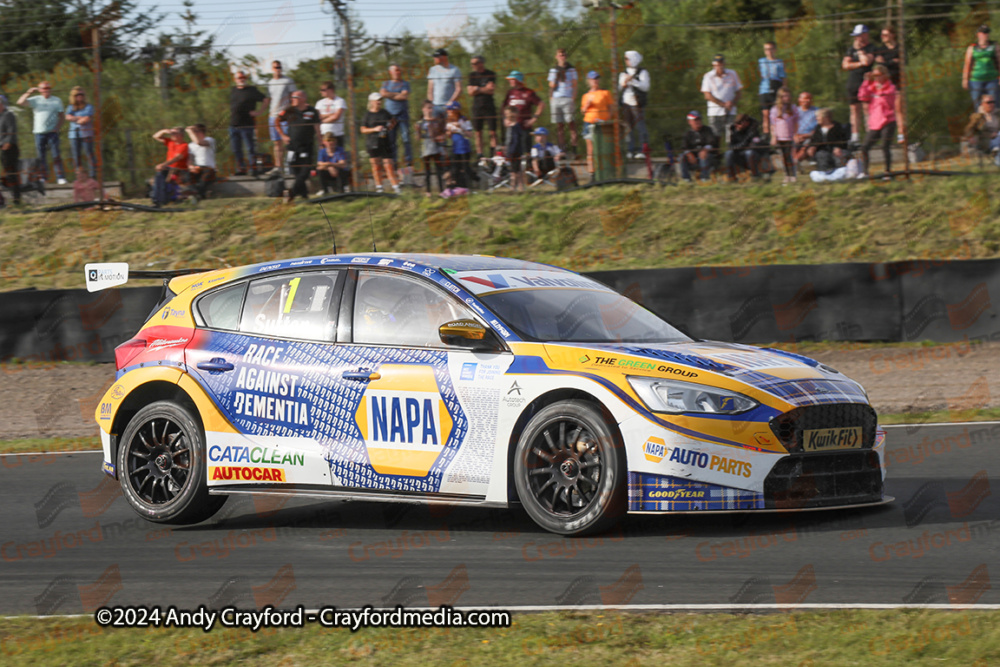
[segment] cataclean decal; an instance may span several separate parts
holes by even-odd
[[[251,447],[238,445],[226,446],[213,445],[209,449],[209,460],[213,462],[245,463],[304,466],[304,453],[282,452],[265,447]]]
[[[279,468],[242,467],[238,466],[221,466],[219,467],[210,467],[209,472],[209,479],[214,480],[237,481],[265,481],[286,482],[284,470]]]

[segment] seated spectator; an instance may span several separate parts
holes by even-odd
[[[190,183],[194,189],[194,196],[198,199],[205,199],[208,188],[216,179],[216,144],[215,139],[207,136],[207,127],[203,124],[197,124],[185,128],[190,141],[188,145],[189,153],[189,169]]]
[[[804,91],[798,95],[798,109],[799,117],[798,128],[793,140],[794,157],[797,164],[807,158],[809,145],[811,137],[817,126],[816,114],[817,108],[813,106],[811,93]]]
[[[152,199],[155,206],[161,206],[177,199],[176,195],[182,182],[186,181],[188,167],[189,149],[188,143],[184,141],[184,127],[175,127],[170,129],[162,129],[153,134],[153,139],[165,145],[167,152],[166,160],[155,166],[155,176],[150,181],[152,188]]]
[[[548,135],[548,130],[543,127],[535,129],[533,133],[536,139],[531,149],[532,168],[536,177],[540,179],[556,168],[556,159],[564,154],[559,147],[547,141]]]
[[[97,201],[101,201],[101,192],[100,183],[94,178],[90,176],[82,165],[76,166],[76,177],[73,186],[74,203]]]
[[[719,143],[719,138],[711,128],[703,124],[700,112],[693,110],[686,115],[689,129],[685,134],[682,141],[681,170],[682,179],[692,183],[691,168],[697,164],[700,171],[700,180],[704,182],[709,180],[715,164]]]
[[[768,149],[761,139],[760,126],[756,119],[746,114],[739,114],[730,129],[730,138],[729,147],[725,154],[725,163],[730,180],[736,180],[737,168],[748,169],[755,179],[759,174],[758,169],[762,153]]]
[[[782,155],[785,174],[783,184],[796,183],[796,167],[793,152],[794,137],[798,133],[799,111],[791,102],[791,94],[787,88],[781,88],[778,93],[776,104],[770,109],[771,121],[771,145],[779,148]]]
[[[972,114],[963,134],[970,150],[984,155],[1000,150],[1000,118],[996,111],[996,101],[990,93],[985,93],[980,98],[980,103],[978,111]],[[997,156],[997,164],[1000,165],[1000,152]]]
[[[321,195],[327,195],[336,192],[344,192],[350,183],[350,163],[348,155],[333,132],[327,132],[323,137],[323,142],[318,154],[317,169],[321,185]]]
[[[828,173],[845,166],[849,157],[848,148],[848,142],[850,138],[850,127],[833,121],[830,109],[825,108],[817,110],[816,114],[818,123],[808,147],[808,155],[816,164],[817,170]]]
[[[450,174],[455,182],[455,187],[468,189],[471,185],[471,161],[473,128],[471,122],[463,115],[460,102],[452,102],[446,105],[446,131],[450,136],[452,144],[450,167]]]

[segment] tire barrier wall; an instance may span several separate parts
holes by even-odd
[[[694,337],[746,343],[799,342],[813,340],[852,341],[923,341],[1000,340],[1000,272],[1000,260],[970,260],[966,261],[915,261],[873,264],[779,265],[739,267],[705,267],[597,272],[588,274],[633,298]],[[0,363],[17,359],[29,362],[76,361],[113,362],[115,346],[130,338],[146,319],[161,293],[161,287],[140,287],[89,293],[84,290],[23,291],[0,293]]]

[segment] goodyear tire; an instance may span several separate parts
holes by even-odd
[[[624,513],[627,501],[626,460],[623,448],[598,408],[589,402],[569,400],[552,404],[539,411],[527,424],[517,444],[514,457],[514,480],[518,496],[526,511],[538,525],[552,532],[567,535],[577,535],[601,532],[612,526]]]
[[[197,523],[212,516],[225,502],[227,496],[211,496],[208,492],[204,438],[201,428],[187,409],[171,401],[157,401],[143,408],[130,421],[123,434],[117,456],[119,478],[125,499],[139,515],[152,522],[175,524]]]

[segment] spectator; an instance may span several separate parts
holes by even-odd
[[[324,81],[320,87],[321,97],[315,106],[320,115],[320,131],[322,136],[329,132],[335,135],[338,146],[344,146],[345,125],[344,121],[347,107],[345,100],[336,94],[335,85],[332,81]]]
[[[50,82],[42,81],[39,86],[30,88],[17,101],[17,105],[30,107],[34,111],[33,128],[36,149],[42,172],[42,182],[46,179],[48,171],[47,153],[51,152],[58,185],[67,184],[60,154],[59,143],[59,131],[62,126],[64,107],[60,99],[52,95]],[[39,95],[31,96],[35,92],[41,93]]]
[[[688,182],[692,182],[691,169],[696,164],[700,171],[700,181],[705,182],[709,181],[714,167],[719,146],[719,138],[712,128],[703,124],[700,112],[693,110],[687,114],[687,121],[689,128],[682,139],[681,174],[683,179]]]
[[[787,77],[784,66],[783,60],[776,58],[776,43],[772,41],[764,42],[763,48],[765,56],[758,59],[758,67],[761,80],[758,89],[763,121],[763,133],[767,135],[770,131],[770,109],[775,103],[777,91],[786,85]]]
[[[875,51],[875,63],[885,65],[889,72],[890,78],[898,93],[901,89],[901,64],[899,47],[897,41],[895,29],[887,24],[880,32],[881,44]],[[896,112],[898,129],[897,136],[897,141],[901,143],[904,141],[903,128],[905,123],[901,101],[901,96],[897,94],[896,103]]]
[[[868,27],[862,24],[857,24],[851,33],[852,43],[843,57],[841,66],[843,70],[848,72],[847,85],[847,93],[850,109],[851,141],[855,143],[859,141],[859,132],[864,123],[864,111],[858,96],[858,92],[864,80],[865,76],[871,69],[874,62],[875,54],[874,46],[870,43]]]
[[[707,102],[707,112],[709,123],[717,136],[720,140],[737,115],[737,103],[741,95],[742,84],[736,72],[725,67],[725,57],[721,54],[717,54],[712,61],[713,68],[703,76],[701,88]]]
[[[317,163],[317,172],[320,178],[321,188],[321,195],[327,195],[336,192],[345,192],[345,187],[349,189],[350,179],[350,165],[347,153],[342,146],[338,143],[337,138],[331,131],[323,135],[323,144],[319,151]]]
[[[97,201],[101,201],[101,190],[100,183],[95,179],[89,175],[82,165],[77,165],[75,173],[76,175],[73,186],[74,203]]]
[[[530,130],[544,110],[544,103],[535,92],[524,84],[524,76],[520,71],[514,70],[506,77],[510,87],[501,106],[505,109],[505,125],[507,132],[506,156],[510,161],[510,167],[515,191],[519,184],[522,191],[525,186],[523,173],[521,169],[521,158],[530,148]],[[507,109],[512,110],[514,123],[508,125]]]
[[[384,167],[388,179],[395,193],[399,194],[400,190],[393,163],[392,148],[390,140],[390,131],[395,122],[390,113],[381,107],[381,94],[374,92],[368,96],[367,110],[362,120],[360,131],[366,135],[366,150],[369,156],[376,192],[383,192],[383,187],[381,183],[380,168]]]
[[[645,159],[644,151],[648,150],[648,135],[644,117],[644,110],[647,105],[651,81],[649,71],[639,66],[643,59],[641,54],[636,51],[627,51],[625,54],[626,70],[619,74],[620,104],[623,122],[629,136],[627,158]]]
[[[996,111],[996,100],[988,93],[980,96],[980,105],[978,111],[972,114],[966,127],[963,136],[970,149],[984,155],[1000,150],[1000,118]],[[995,160],[1000,166],[1000,152]]]
[[[194,189],[196,200],[205,198],[209,186],[216,180],[216,139],[207,136],[207,127],[203,124],[197,124],[185,128],[190,141],[188,145],[190,182]]]
[[[421,156],[424,162],[426,174],[426,196],[431,197],[431,177],[432,167],[436,170],[439,192],[444,191],[443,174],[443,152],[442,145],[445,139],[445,125],[443,120],[436,112],[432,100],[425,100],[422,106],[422,118],[417,124],[419,136],[421,140]]]
[[[17,137],[17,122],[15,114],[7,107],[7,97],[0,94],[0,185],[6,185],[11,191],[12,197],[15,205],[21,205],[19,163],[19,147]],[[1,191],[0,194],[0,206],[4,206],[5,202]]]
[[[564,147],[563,134],[567,126],[569,131],[567,137],[570,141],[569,145],[573,151],[577,145],[578,139],[574,118],[574,104],[577,93],[578,81],[577,71],[573,65],[568,62],[566,49],[560,47],[556,52],[556,66],[549,70],[548,77],[551,101],[551,113],[552,121],[556,127],[557,144]]]
[[[175,200],[181,183],[185,180],[188,168],[189,148],[188,143],[184,141],[184,127],[176,127],[169,129],[161,129],[153,135],[153,139],[163,144],[167,150],[166,160],[156,165],[154,177],[151,181],[152,187],[152,199],[155,206],[159,207]]]
[[[581,111],[583,115],[583,134],[587,149],[587,169],[593,183],[595,171],[593,142],[596,124],[610,122],[612,118],[612,109],[614,101],[609,91],[600,88],[599,73],[596,71],[590,71],[587,75],[588,92],[583,95],[581,102]]]
[[[991,28],[987,25],[981,25],[976,34],[977,41],[966,49],[962,78],[962,87],[970,91],[974,108],[979,106],[979,98],[986,93],[990,94],[995,100],[1000,98],[1000,85],[997,80],[1000,75],[1000,57],[998,57],[997,45],[989,37]]]
[[[234,85],[230,90],[230,121],[229,132],[230,142],[236,161],[236,176],[246,175],[249,169],[256,175],[255,159],[256,149],[256,118],[260,113],[257,105],[269,99],[257,87],[247,84],[248,78],[244,71],[237,71],[234,75]]]
[[[450,135],[452,143],[450,166],[451,175],[458,187],[468,189],[471,185],[471,172],[470,161],[472,149],[470,138],[473,133],[473,128],[469,120],[462,114],[461,105],[457,102],[452,102],[447,107],[446,132]]]
[[[485,68],[485,58],[481,55],[476,55],[471,60],[472,70],[469,76],[467,91],[472,98],[471,114],[476,150],[480,158],[484,155],[482,132],[485,126],[488,132],[491,157],[497,146],[497,131],[498,117],[494,99],[496,80],[496,73]]]
[[[532,134],[536,137],[536,141],[532,146],[530,154],[534,174],[540,180],[547,174],[556,169],[556,159],[563,155],[563,152],[559,146],[548,142],[548,130],[543,127],[538,127]]]
[[[410,123],[408,100],[411,89],[409,82],[402,80],[402,68],[396,64],[391,64],[388,68],[390,79],[383,83],[379,92],[385,100],[385,108],[392,117],[395,123],[390,131],[391,159],[395,162],[397,151],[397,138],[401,138],[403,144],[405,164],[405,168],[412,168],[413,163],[412,146],[409,129]]]
[[[785,173],[783,184],[796,182],[796,175],[795,160],[793,152],[794,138],[798,133],[799,115],[798,109],[792,104],[791,94],[787,88],[782,88],[778,92],[776,105],[771,109],[771,145],[778,147],[781,152]]]
[[[295,179],[285,201],[290,204],[297,195],[308,200],[308,189],[307,182],[314,163],[313,152],[316,139],[319,135],[321,122],[318,110],[308,104],[306,94],[301,91],[295,91],[290,95],[291,105],[282,111],[275,120],[275,127],[279,133],[280,140],[288,146],[288,166],[291,170]]]
[[[889,77],[888,69],[883,65],[875,65],[872,70],[865,78],[858,95],[859,100],[868,104],[868,131],[863,148],[863,165],[864,173],[869,173],[869,151],[878,141],[882,142],[885,174],[882,179],[889,180],[891,170],[891,145],[896,132],[896,119],[895,115],[896,91]]]
[[[439,48],[433,54],[434,64],[430,69],[427,76],[428,82],[427,99],[433,101],[435,113],[443,117],[446,111],[446,105],[457,100],[461,93],[461,71],[457,66],[449,64],[447,49]]]
[[[817,124],[808,148],[809,157],[815,161],[817,170],[828,173],[845,166],[849,155],[848,150],[848,142],[850,138],[849,129],[844,125],[834,121],[830,109],[819,109],[816,114]]]
[[[759,173],[758,167],[760,162],[762,150],[767,150],[762,140],[760,130],[760,124],[752,117],[746,114],[739,114],[730,129],[728,149],[725,154],[724,159],[730,180],[735,181],[738,168],[748,169],[754,178],[758,177]]]
[[[271,174],[280,174],[284,163],[285,152],[283,143],[289,132],[288,126],[282,127],[277,126],[277,117],[283,113],[292,104],[291,95],[298,90],[292,80],[283,74],[283,68],[280,61],[274,60],[272,64],[272,79],[267,82],[269,106],[269,127],[275,167]]]
[[[816,117],[817,109],[812,103],[813,98],[811,93],[804,91],[798,95],[798,109],[799,118],[797,131],[794,137],[793,151],[796,164],[808,158],[808,147],[812,136],[817,126],[817,121]]]
[[[84,152],[87,156],[89,177],[94,178],[96,174],[96,164],[93,147],[94,139],[94,131],[93,118],[95,112],[93,106],[86,102],[86,95],[83,88],[76,85],[71,91],[71,101],[65,111],[65,118],[69,123],[69,131],[68,135],[74,167],[78,168],[82,165]]]

